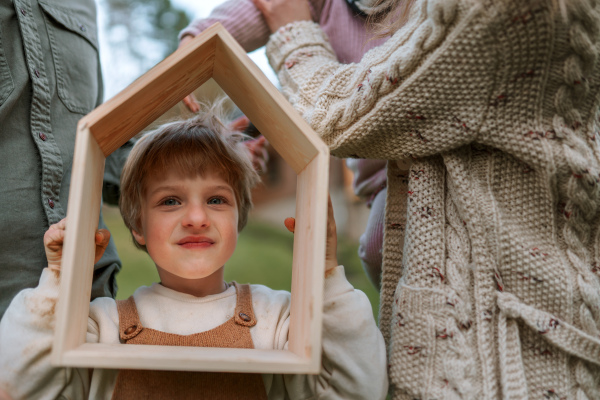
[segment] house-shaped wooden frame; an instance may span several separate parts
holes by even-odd
[[[220,24],[215,24],[193,40],[189,45],[175,52],[120,93],[84,117],[78,125],[68,207],[68,219],[62,265],[60,295],[56,311],[56,328],[51,360],[55,365],[77,367],[277,373],[318,373],[320,369],[322,319],[329,155],[328,148],[249,58],[241,47]],[[105,158],[210,78],[214,79],[266,138],[298,175],[297,187],[296,226],[293,249],[291,318],[288,350],[273,350],[94,344],[85,343],[93,270],[94,248],[93,239],[98,220]]]

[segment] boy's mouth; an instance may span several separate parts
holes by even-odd
[[[204,248],[209,247],[215,243],[212,239],[202,236],[189,236],[184,238],[177,242],[177,244],[185,248]]]

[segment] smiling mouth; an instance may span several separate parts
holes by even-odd
[[[200,248],[207,248],[213,245],[214,243],[215,242],[207,238],[185,238],[180,241],[177,244],[182,247],[189,249]]]

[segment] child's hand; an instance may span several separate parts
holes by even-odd
[[[264,173],[267,169],[267,164],[269,157],[266,147],[268,142],[264,136],[260,135],[253,139],[245,141],[244,143],[250,153],[252,163],[255,170],[259,173]],[[243,115],[233,121],[229,126],[231,129],[245,133],[251,128],[256,129],[255,127],[251,126],[251,123],[247,116]]]
[[[328,210],[327,233],[326,253],[325,262],[325,275],[327,276],[329,272],[338,266],[337,255],[337,235],[332,203],[330,196],[328,199]],[[293,233],[295,230],[295,219],[290,217],[285,219],[284,224],[289,231]]]
[[[252,0],[255,6],[260,10],[264,17],[271,32],[274,32],[281,27],[292,22],[304,20],[312,20],[308,0]]]
[[[244,142],[250,152],[253,166],[258,173],[265,173],[267,170],[267,164],[269,157],[266,147],[269,144],[265,137],[261,135],[257,138]]]
[[[45,234],[43,239],[49,268],[56,271],[60,271],[66,226],[66,218],[65,218],[55,224],[51,225]],[[96,244],[94,265],[99,261],[107,247],[110,239],[110,232],[105,229],[96,230],[95,239],[95,244]]]
[[[196,113],[199,111],[200,107],[197,100],[192,92],[182,100],[184,104],[191,112]],[[178,48],[184,47],[186,45],[195,38],[190,35],[185,35],[179,43]]]

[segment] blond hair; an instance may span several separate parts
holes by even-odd
[[[397,31],[408,21],[410,14],[417,0],[377,0],[374,4],[373,9],[382,11],[369,15],[368,22],[373,32],[375,38],[381,38],[393,35]],[[567,5],[571,0],[547,0],[550,5],[550,9],[553,14],[559,14],[566,23],[567,19]]]
[[[174,172],[186,177],[203,176],[207,173],[216,173],[230,185],[234,191],[239,214],[238,232],[246,225],[249,211],[252,207],[251,190],[260,180],[252,164],[249,152],[243,141],[247,136],[228,128],[230,120],[224,116],[223,101],[218,101],[212,106],[203,104],[199,115],[189,119],[167,123],[143,135],[131,150],[121,174],[121,191],[119,203],[120,211],[126,226],[131,231],[141,232],[141,206],[148,179]],[[141,245],[134,239],[134,243],[138,248],[147,251],[145,246]]]
[[[411,11],[416,0],[377,0],[374,4],[374,9],[381,9],[381,11],[377,13],[369,15],[368,22],[374,34],[374,38],[381,38],[391,36],[407,22]],[[385,3],[388,3],[385,7],[381,8]]]

